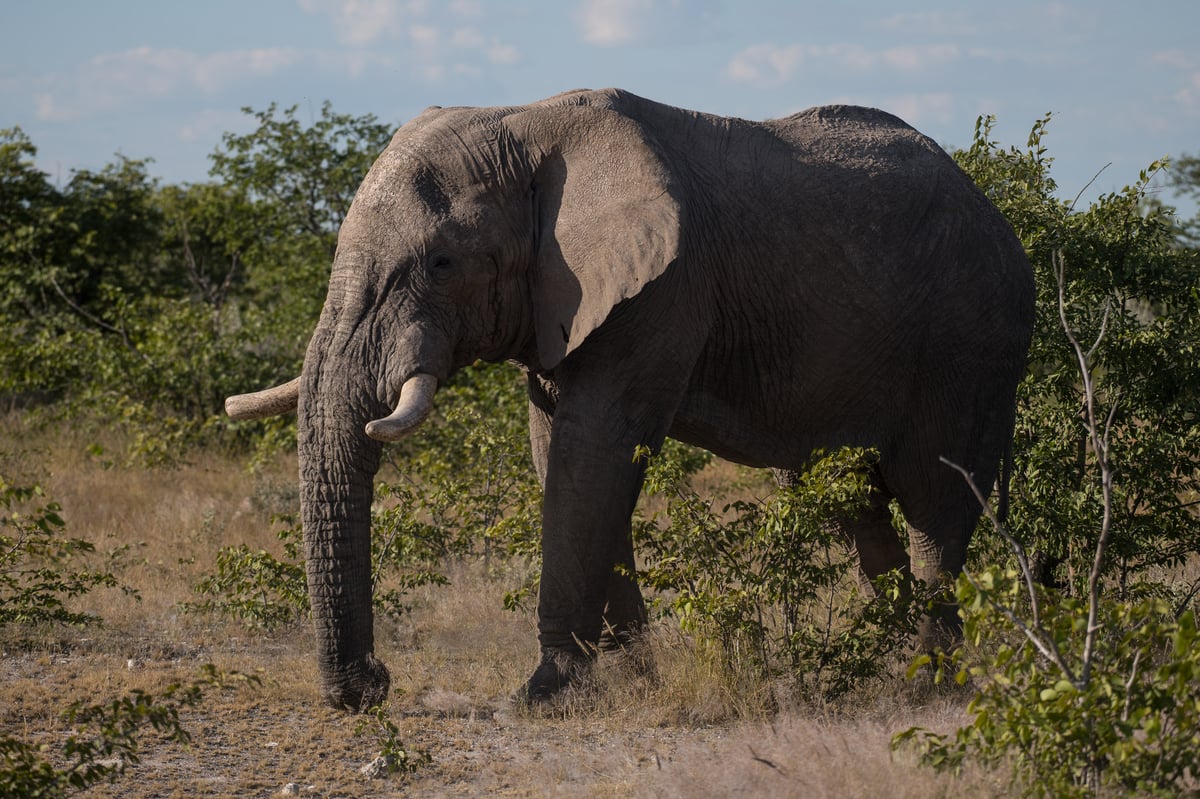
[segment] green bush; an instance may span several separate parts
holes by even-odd
[[[1034,124],[1025,148],[1004,148],[990,139],[992,119],[980,118],[972,146],[955,158],[1002,210],[1022,240],[1033,265],[1037,289],[1036,320],[1027,378],[1019,385],[1010,525],[1033,553],[1045,579],[1078,596],[1085,592],[1093,551],[1091,537],[1102,519],[1095,456],[1087,441],[1077,359],[1060,321],[1057,271],[1063,266],[1063,294],[1072,328],[1086,348],[1103,337],[1103,347],[1095,353],[1095,401],[1113,410],[1110,461],[1119,478],[1111,510],[1113,535],[1104,569],[1120,592],[1130,595],[1161,590],[1156,575],[1164,568],[1178,567],[1200,547],[1200,411],[1200,252],[1179,245],[1168,208],[1145,202],[1151,179],[1164,164],[1155,162],[1124,190],[1103,195],[1085,209],[1058,198],[1044,139],[1051,119],[1047,117]],[[974,562],[993,563],[1007,557],[1007,546],[985,528],[974,549]]]
[[[701,497],[688,486],[688,474],[702,463],[688,448],[672,444],[649,463],[646,491],[666,497],[665,525],[655,516],[635,524],[635,541],[643,562],[640,579],[655,592],[650,605],[674,618],[703,647],[713,648],[730,674],[749,667],[762,678],[787,677],[803,697],[832,700],[887,672],[892,654],[907,643],[926,604],[925,590],[896,572],[881,576],[866,598],[860,595],[857,561],[842,535],[829,524],[837,516],[850,515],[865,505],[869,485],[867,475],[875,453],[851,448],[828,455],[818,454],[794,484],[761,501],[736,501],[716,512],[712,500]]]
[[[45,408],[51,417],[127,430],[131,436],[130,459],[151,466],[178,464],[193,447],[215,443],[246,447],[276,429],[271,424],[229,425],[221,412],[224,397],[283,380],[298,372],[304,347],[321,308],[338,228],[361,177],[390,137],[391,127],[365,117],[335,114],[327,103],[307,127],[296,119],[297,108],[251,111],[259,127],[245,135],[227,134],[213,157],[213,175],[224,183],[161,187],[147,172],[148,162],[123,158],[97,172],[79,171],[60,189],[35,166],[36,147],[19,129],[0,130],[0,209],[6,222],[0,233],[0,399],[11,405]]]
[[[370,708],[356,726],[355,735],[371,735],[380,747],[377,758],[382,763],[382,771],[389,775],[413,773],[423,766],[432,764],[432,757],[428,751],[409,747],[400,736],[399,728],[390,716],[390,708],[386,704]]]
[[[505,366],[481,365],[461,371],[438,395],[441,412],[410,440],[386,450],[386,459],[397,478],[379,480],[375,488],[378,501],[372,511],[372,553],[375,609],[396,619],[412,611],[407,598],[420,586],[447,583],[446,569],[456,560],[477,557],[507,561],[513,556],[536,554],[540,516],[540,490],[534,477],[524,420],[516,418],[517,408],[524,409],[524,390],[517,371]],[[215,573],[204,577],[194,589],[204,599],[184,606],[192,612],[215,612],[252,627],[273,629],[306,616],[309,610],[301,548],[302,533],[294,517],[280,517],[289,526],[279,532],[283,557],[242,545],[222,548],[218,553]]]
[[[1041,641],[1067,668],[1059,667],[1023,634],[1022,625],[1032,625],[1024,580],[1017,570],[987,571],[959,580],[957,593],[964,612],[967,650],[951,660],[957,682],[972,682],[977,692],[967,709],[973,722],[946,736],[915,728],[896,736],[895,745],[918,744],[923,764],[956,771],[969,762],[1009,769],[1012,787],[1022,795],[1041,797],[1083,797],[1114,794],[1137,796],[1176,796],[1200,775],[1200,646],[1193,612],[1177,614],[1159,598],[1128,602],[1102,599],[1096,621],[1100,631],[1088,661],[1084,652],[1089,614],[1087,601],[1039,591],[1040,608],[1036,627]]]
[[[534,589],[538,576],[535,563],[540,557],[541,490],[533,467],[528,437],[525,381],[518,371],[507,365],[481,363],[459,371],[438,395],[438,412],[410,440],[386,450],[386,457],[396,477],[376,484],[381,496],[395,499],[392,509],[384,513],[375,534],[399,540],[407,537],[427,552],[427,562],[442,563],[468,557],[482,557],[486,564],[529,564],[521,584],[506,595],[505,605],[515,609]],[[394,535],[399,528],[409,530],[405,536]]]
[[[216,572],[201,579],[194,588],[195,593],[205,598],[198,602],[183,604],[183,610],[196,613],[213,613],[233,619],[250,628],[273,630],[307,616],[309,607],[299,528],[292,524],[278,533],[283,549],[283,559],[278,558],[265,550],[255,550],[243,544],[221,548],[216,555]]]
[[[224,547],[217,552],[215,572],[202,577],[193,589],[201,600],[182,604],[182,609],[192,613],[211,613],[232,619],[251,629],[274,630],[307,618],[310,608],[301,544],[302,531],[292,518],[290,524],[277,533],[283,549],[282,557],[244,544]],[[375,588],[373,602],[376,609],[397,620],[412,609],[405,599],[412,590],[425,584],[443,584],[448,581],[439,570],[440,532],[427,525],[417,525],[393,511],[381,511],[374,515],[372,543]]]
[[[137,591],[124,585],[111,573],[85,565],[95,551],[94,545],[84,539],[63,537],[65,523],[60,515],[61,507],[46,498],[40,486],[13,486],[0,475],[0,627],[11,625],[26,628],[44,624],[84,625],[103,623],[96,615],[71,609],[70,601],[99,588],[116,588],[136,598]]]
[[[1200,660],[1193,602],[1198,583],[1186,590],[1164,582],[1157,567],[1181,565],[1198,547],[1195,498],[1200,480],[1200,376],[1194,355],[1200,351],[1200,267],[1195,253],[1174,245],[1161,210],[1142,206],[1148,172],[1130,189],[1105,197],[1081,213],[1054,199],[1040,140],[1045,121],[1034,127],[1027,153],[997,151],[982,126],[969,160],[986,175],[1007,174],[997,197],[1026,239],[1039,281],[1039,316],[1030,375],[1021,386],[1017,444],[1017,494],[1009,531],[992,515],[991,565],[965,571],[957,585],[967,647],[939,660],[937,674],[953,669],[956,681],[975,684],[971,724],[947,736],[913,728],[895,737],[895,746],[916,743],[923,763],[954,770],[968,761],[1009,767],[1011,788],[1026,796],[1179,795],[1200,780]],[[1040,569],[1031,547],[1039,549],[1059,571]],[[1174,608],[1164,598],[1180,596]],[[1058,585],[1049,591],[1036,580]]]
[[[187,685],[171,684],[157,697],[137,689],[122,697],[92,705],[72,703],[63,715],[73,731],[59,747],[33,745],[12,736],[0,737],[0,796],[28,799],[55,799],[122,775],[128,766],[139,764],[139,737],[147,727],[173,741],[186,745],[191,739],[180,719],[181,710],[199,705],[207,688],[224,689],[236,683],[258,684],[258,678],[233,672],[225,675],[207,664],[198,679]]]

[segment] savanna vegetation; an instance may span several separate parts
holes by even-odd
[[[599,659],[594,682],[545,709],[520,709],[506,699],[533,663],[531,595],[537,587],[539,496],[526,442],[523,380],[511,366],[476,364],[438,394],[438,416],[412,439],[388,448],[377,488],[373,542],[380,646],[394,673],[392,702],[359,719],[321,709],[316,696],[295,489],[294,427],[287,418],[233,425],[221,413],[223,397],[293,377],[320,308],[339,221],[392,126],[325,107],[306,123],[295,108],[251,111],[258,128],[222,139],[207,184],[161,185],[148,162],[123,158],[57,185],[34,166],[35,146],[18,128],[0,132],[0,560],[0,796],[62,796],[89,787],[95,795],[492,794],[688,795],[746,790],[775,795],[949,794],[1073,796],[1172,795],[1200,788],[1200,659],[1195,620],[1200,580],[1200,221],[1177,219],[1154,187],[1170,181],[1180,193],[1200,194],[1197,158],[1150,165],[1128,188],[1079,207],[1054,184],[1043,118],[1020,148],[994,142],[988,118],[956,159],[1008,216],[1030,255],[1039,284],[1038,323],[1019,403],[1009,513],[982,521],[957,590],[967,639],[956,652],[913,658],[908,635],[931,595],[893,573],[868,590],[824,520],[863,501],[865,451],[825,453],[785,491],[766,476],[673,444],[652,459],[635,529],[640,575],[655,618],[646,643]]]

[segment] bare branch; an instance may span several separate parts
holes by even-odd
[[[1122,396],[1122,391],[1117,391],[1114,395],[1110,406],[1109,411],[1104,423],[1102,438],[1104,448],[1104,452],[1106,459],[1110,447],[1111,435]]]
[[[769,767],[770,768],[775,770],[782,774],[787,774],[787,771],[782,767],[770,760],[760,756],[754,751],[752,747],[748,747],[753,760]]]
[[[209,288],[208,283],[201,274],[190,245],[190,239],[187,220],[183,219],[181,223],[181,235],[184,260],[188,275],[194,287],[208,300]]]
[[[135,346],[124,328],[119,328],[94,315],[79,305],[66,294],[52,275],[48,275],[49,282],[59,297],[70,309],[90,323],[105,332],[111,333],[120,337],[126,348],[139,357],[147,364],[154,366],[153,361]]]
[[[1054,263],[1058,293],[1058,308],[1061,325],[1069,342],[1076,354],[1077,360],[1085,390],[1085,401],[1088,407],[1087,413],[1091,414],[1091,405],[1094,394],[1091,390],[1091,373],[1087,357],[1077,339],[1066,315],[1065,282],[1064,274],[1065,268],[1065,260],[1060,250],[1056,251],[1052,257]]]
[[[0,553],[0,565],[12,559],[17,552],[23,547],[28,536],[28,531],[18,528],[20,532],[13,542],[12,546],[5,552]]]
[[[1098,466],[1100,470],[1103,513],[1100,531],[1088,580],[1088,620],[1082,657],[1081,685],[1086,685],[1090,678],[1096,639],[1099,628],[1099,600],[1100,582],[1105,553],[1111,535],[1113,510],[1112,493],[1112,471],[1108,459],[1109,437],[1116,414],[1117,400],[1112,402],[1102,433],[1097,424],[1095,403],[1096,395],[1091,368],[1091,361],[1104,336],[1107,322],[1108,308],[1105,313],[1105,322],[1099,336],[1087,354],[1083,351],[1067,319],[1065,296],[1065,262],[1060,250],[1054,256],[1058,292],[1059,314],[1064,332],[1076,354],[1083,386],[1085,405],[1085,429],[1096,456]]]
[[[1041,623],[1040,605],[1032,572],[1024,548],[1000,521],[975,482],[972,475],[961,466],[941,456],[940,461],[956,471],[964,478],[982,507],[984,513],[995,530],[1005,539],[1016,558],[1031,606],[1032,624],[1027,624],[1015,615],[1013,610],[995,601],[982,590],[965,568],[963,573],[975,589],[994,608],[998,610],[1016,626],[1045,658],[1055,665],[1073,683],[1077,683],[1077,678],[1051,636],[1047,635]]]
[[[964,479],[974,494],[984,513],[993,527],[1005,540],[1017,559],[1030,601],[1034,625],[1040,629],[1040,608],[1031,567],[1023,545],[1012,535],[1000,520],[982,492],[975,483],[973,476],[963,467],[943,457],[939,457],[940,462],[957,471]]]
[[[1074,211],[1075,206],[1083,194],[1099,177],[1105,170],[1112,166],[1112,161],[1099,169],[1095,174],[1080,190],[1071,202],[1068,208],[1068,214]]]
[[[234,252],[231,256],[231,261],[230,266],[221,285],[216,293],[214,304],[218,310],[223,306],[227,297],[233,282],[234,277],[240,265],[240,253]]]
[[[1098,350],[1106,334],[1112,305],[1111,301],[1106,301],[1100,330],[1092,346],[1086,354],[1086,360],[1090,363],[1093,357]]]
[[[1141,648],[1135,650],[1134,658],[1129,676],[1125,684],[1125,698],[1121,717],[1122,721],[1128,721],[1130,706],[1130,702],[1134,694],[1132,689],[1137,677],[1140,660],[1145,650]]]
[[[1177,604],[1173,612],[1173,618],[1177,621],[1200,590],[1200,576],[1193,581],[1189,589]]]

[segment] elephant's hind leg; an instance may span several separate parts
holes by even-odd
[[[858,558],[860,583],[867,594],[873,591],[873,581],[881,575],[895,569],[907,572],[909,568],[909,558],[892,524],[892,514],[889,506],[892,496],[884,486],[881,474],[876,468],[872,473],[866,506],[854,514],[840,515],[832,521],[833,527],[841,534]],[[781,487],[793,487],[799,481],[799,473],[789,469],[772,469],[775,479]]]
[[[964,480],[946,466],[940,493],[928,498],[933,503],[914,503],[914,507],[904,507],[908,521],[913,573],[928,586],[951,586],[965,565],[968,542],[982,511],[977,500]],[[952,597],[939,599],[928,614],[922,618],[919,630],[920,643],[925,650],[948,649],[960,643],[962,624],[957,604]],[[983,481],[994,479],[994,475],[984,475]]]
[[[889,504],[892,498],[882,485],[882,481],[877,472],[872,479],[872,485],[867,498],[867,505],[857,513],[836,518],[833,523],[858,556],[860,581],[865,591],[874,591],[873,581],[881,575],[893,570],[909,571],[909,558],[892,523],[892,516]]]

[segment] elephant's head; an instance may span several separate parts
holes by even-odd
[[[514,359],[535,370],[552,370],[604,321],[612,308],[661,273],[678,255],[680,206],[658,145],[644,127],[614,108],[620,95],[574,93],[526,107],[498,109],[430,109],[401,128],[365,177],[341,228],[325,306],[308,347],[301,377],[275,389],[228,399],[226,407],[233,418],[252,418],[298,409],[301,497],[309,589],[317,635],[323,694],[333,705],[362,710],[387,698],[388,672],[373,654],[370,541],[372,490],[382,444],[406,436],[428,416],[435,391],[457,368],[478,360]]]

